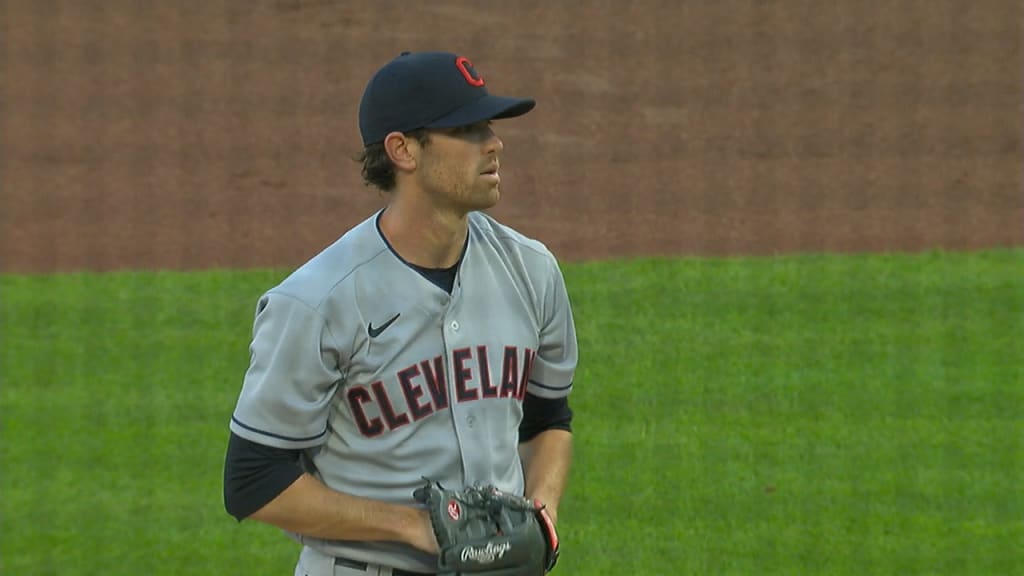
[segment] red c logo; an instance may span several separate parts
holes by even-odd
[[[484,86],[485,82],[483,77],[478,75],[474,68],[472,63],[468,58],[462,57],[458,57],[456,60],[456,66],[469,84],[476,87]]]

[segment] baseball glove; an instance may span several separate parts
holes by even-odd
[[[473,487],[458,491],[444,489],[439,483],[427,481],[425,485],[415,490],[413,495],[416,500],[426,505],[439,547],[438,567],[440,576],[456,576],[464,574],[485,574],[489,576],[541,576],[551,570],[557,561],[559,550],[558,540],[553,523],[543,507],[538,502],[500,491],[493,487]]]

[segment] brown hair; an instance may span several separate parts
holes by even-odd
[[[396,184],[396,174],[394,165],[388,155],[383,142],[379,142],[365,147],[356,161],[362,162],[362,176],[365,184],[374,186],[385,192],[389,192],[393,190]],[[429,141],[429,133],[424,129],[404,133],[407,137],[415,139],[422,146],[426,146]]]

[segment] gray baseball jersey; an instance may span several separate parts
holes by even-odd
[[[379,213],[359,224],[259,299],[254,323],[250,365],[229,427],[235,434],[263,445],[305,450],[305,469],[335,491],[413,506],[412,492],[427,477],[453,488],[484,483],[521,494],[525,483],[517,448],[523,400],[527,392],[547,399],[569,395],[577,360],[577,344],[571,308],[558,264],[546,247],[478,212],[470,214],[468,243],[451,295],[426,279],[393,252],[376,226]],[[295,538],[328,554],[426,572],[436,569],[435,559],[403,544],[324,541],[292,534]]]

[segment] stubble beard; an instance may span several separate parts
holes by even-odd
[[[431,178],[423,182],[423,188],[434,200],[439,206],[446,206],[453,212],[467,213],[491,208],[497,204],[501,196],[500,182],[484,182],[479,179],[467,181],[457,176],[450,174],[445,176]]]
[[[489,209],[496,205],[500,199],[501,195],[500,185],[490,185],[484,188],[478,184],[477,186],[468,187],[459,193],[451,196],[452,204],[455,209],[466,213]]]

